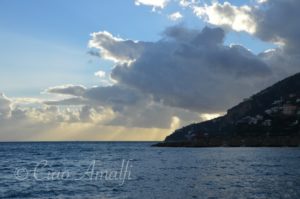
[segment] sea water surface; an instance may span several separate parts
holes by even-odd
[[[131,198],[135,199],[146,198],[187,199],[191,198],[210,199],[224,198],[237,199],[249,198],[258,199],[291,198],[296,199],[300,198],[300,148],[161,148],[151,147],[151,143],[135,142],[47,142],[43,143],[0,143],[0,198],[65,198],[120,199]]]

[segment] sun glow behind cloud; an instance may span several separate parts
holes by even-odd
[[[193,7],[194,13],[198,16],[202,18],[212,24],[219,26],[231,27],[233,30],[240,31],[244,31],[248,32],[252,34],[256,32],[256,25],[255,20],[252,16],[251,11],[252,13],[252,8],[248,6],[242,6],[240,7],[234,6],[227,2],[223,3],[225,4],[213,3],[212,5],[196,6]]]
[[[133,4],[148,6],[160,12],[148,12],[152,15],[173,26],[164,27],[156,40],[138,40],[118,34],[115,28],[107,28],[103,25],[100,31],[92,33],[88,45],[89,49],[87,54],[91,57],[89,63],[99,60],[93,67],[80,63],[81,67],[76,67],[78,74],[84,72],[95,79],[94,83],[86,85],[85,80],[75,78],[64,78],[63,70],[57,77],[60,81],[52,85],[43,88],[44,92],[37,98],[29,96],[0,96],[0,140],[161,140],[177,128],[195,122],[212,119],[221,115],[229,108],[245,98],[281,78],[299,71],[299,56],[298,43],[299,22],[286,13],[298,14],[299,1],[275,1],[271,4],[267,1],[258,1],[250,5],[245,4],[241,6],[233,3],[218,3],[204,4],[191,0],[171,1],[161,0],[155,1],[137,0],[131,3],[134,9],[143,9]],[[239,44],[230,45],[224,41],[230,32],[241,32],[257,39],[274,44],[274,49],[254,54],[246,45]],[[197,21],[210,24],[202,29],[183,25],[192,15]],[[66,63],[52,59],[51,64],[57,65],[55,70]],[[54,78],[47,71],[40,75],[40,79]],[[275,11],[280,17],[275,21],[271,17]],[[117,28],[127,28],[126,23],[122,22]],[[62,50],[58,53],[69,55],[69,50]],[[289,21],[289,26],[284,29],[285,21]],[[78,54],[77,49],[73,56],[75,61]],[[68,77],[73,71],[69,72],[65,72]]]

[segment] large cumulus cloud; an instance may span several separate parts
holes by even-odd
[[[117,85],[136,90],[145,95],[151,95],[156,102],[162,103],[167,106],[181,108],[202,113],[224,111],[232,105],[258,89],[257,85],[248,83],[253,79],[263,81],[265,76],[269,76],[271,72],[267,64],[258,57],[242,46],[237,45],[227,46],[223,44],[225,33],[221,28],[212,28],[206,27],[202,30],[191,29],[181,26],[168,27],[164,32],[162,39],[156,42],[137,42],[137,44],[144,46],[134,59],[124,63],[122,58],[112,71],[111,77],[118,82]],[[99,37],[97,39],[93,38],[91,42],[98,44],[98,49],[102,52],[108,52],[112,55],[116,54],[115,59],[122,57],[114,52],[112,48],[105,48]]]
[[[259,88],[263,88],[267,78],[272,75],[269,66],[260,58],[242,46],[237,45],[225,46],[224,42],[225,32],[220,28],[214,28],[206,27],[202,30],[190,29],[183,26],[174,26],[168,28],[164,31],[160,40],[156,42],[149,42],[126,40],[115,37],[111,34],[103,31],[93,34],[90,43],[97,55],[103,58],[112,60],[116,63],[110,75],[116,83],[112,85],[87,88],[81,86],[69,85],[53,87],[45,91],[54,94],[63,94],[70,97],[63,100],[44,102],[49,105],[74,105],[82,107],[79,117],[80,121],[89,121],[98,112],[104,112],[110,116],[105,121],[104,125],[146,128],[158,128],[173,129],[191,122],[198,122],[211,117],[207,113],[218,113],[223,112],[229,107],[240,101],[243,97],[247,97]]]
[[[299,46],[300,42],[299,38],[300,32],[300,27],[299,20],[300,14],[299,10],[300,6],[300,1],[296,0],[269,0],[264,3],[261,9],[256,10],[253,14],[256,19],[257,29],[255,33],[256,36],[264,40],[274,42],[279,42],[284,44],[287,49],[292,53],[296,52],[299,53]]]
[[[125,39],[116,36],[106,31],[92,33],[89,45],[91,49],[90,54],[115,62],[111,73],[104,76],[113,80],[106,86],[97,86],[89,88],[79,85],[68,85],[52,87],[46,90],[47,93],[66,97],[62,100],[48,100],[37,106],[22,108],[15,105],[12,99],[7,98],[4,94],[0,94],[0,118],[1,130],[10,133],[17,132],[14,124],[19,124],[17,129],[37,132],[42,129],[51,129],[66,124],[71,125],[75,123],[81,126],[88,124],[93,125],[93,131],[113,126],[113,131],[118,128],[132,129],[137,127],[151,129],[173,129],[191,122],[197,122],[209,117],[216,113],[223,112],[243,99],[287,76],[299,71],[300,56],[299,48],[300,23],[298,23],[300,2],[296,0],[280,0],[258,1],[253,5],[236,6],[229,3],[219,3],[215,1],[210,5],[200,5],[194,0],[182,0],[178,2],[183,6],[192,8],[193,12],[208,22],[211,26],[201,29],[191,29],[180,25],[167,28],[163,32],[160,40],[153,42]],[[275,49],[271,49],[256,55],[242,45],[224,45],[225,31],[244,31],[267,42],[271,42],[279,46]],[[162,8],[166,6],[166,1],[136,1],[136,3]],[[102,78],[104,73],[99,73]]]
[[[195,13],[197,15],[212,24],[219,26],[228,27],[236,31],[245,31],[263,40],[280,44],[285,46],[292,53],[296,51],[299,52],[299,48],[300,40],[299,42],[300,27],[299,20],[300,14],[299,9],[300,5],[300,1],[296,0],[269,0],[267,1],[259,1],[260,3],[250,6],[249,5],[237,6],[231,4],[227,2],[221,3],[215,2],[210,5],[200,5],[194,4],[191,6]]]
[[[300,42],[299,38],[300,32],[300,25],[299,20],[300,14],[299,9],[300,5],[300,1],[296,0],[258,0],[256,4],[252,2],[252,5],[248,5],[236,6],[228,2],[220,3],[216,1],[210,4],[204,4],[193,2],[188,5],[194,12],[198,16],[209,23],[216,26],[222,27],[228,30],[239,31],[243,31],[266,42],[270,42],[278,46],[276,49],[270,49],[259,54],[260,58],[271,67],[273,75],[269,82],[274,82],[293,74],[299,72],[300,58],[300,53],[299,48]]]
[[[300,18],[300,14],[299,10],[300,6],[300,1],[296,0],[270,0],[265,2],[253,12],[253,16],[256,18],[256,24],[257,28],[255,33],[253,35],[263,40],[263,41],[272,42],[278,44],[278,48],[261,53],[261,55],[266,62],[270,65],[275,68],[278,76],[285,77],[293,74],[300,71],[300,49],[299,51],[300,41],[299,37],[300,33],[300,24],[298,19]]]

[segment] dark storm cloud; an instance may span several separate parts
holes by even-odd
[[[118,84],[122,84],[153,96],[156,101],[160,101],[169,106],[182,108],[202,112],[209,112],[222,111],[257,89],[256,85],[248,84],[251,79],[259,79],[271,74],[267,65],[258,57],[243,47],[237,45],[229,46],[225,46],[223,42],[225,34],[223,30],[219,28],[211,28],[207,27],[202,30],[191,30],[181,26],[169,27],[165,32],[163,39],[146,48],[136,61],[130,64],[126,63],[117,65],[112,72],[112,78],[118,81]]]
[[[274,43],[279,46],[274,50],[263,52],[259,55],[270,67],[274,75],[272,78],[274,82],[287,76],[299,71],[300,60],[299,58],[300,50],[299,52],[300,41],[299,37],[300,33],[300,24],[299,22],[300,14],[299,10],[300,6],[300,0],[269,0],[267,1],[259,1],[260,3],[250,6],[245,5],[241,6],[236,6],[227,2],[221,3],[215,2],[210,5],[201,6],[197,5],[192,6],[195,14],[203,18],[209,23],[219,26],[228,28],[235,31],[245,31],[256,37],[260,38],[261,40]]]
[[[162,35],[162,39],[156,42],[135,42],[114,37],[109,33],[106,32],[94,33],[91,42],[94,47],[98,49],[104,58],[109,55],[109,59],[117,60],[117,64],[112,71],[111,78],[117,81],[116,85],[105,87],[97,87],[86,89],[79,86],[71,86],[48,89],[50,93],[71,94],[80,98],[67,99],[59,102],[48,102],[48,104],[81,104],[87,104],[107,106],[111,107],[117,111],[125,109],[129,106],[136,106],[140,107],[140,104],[153,101],[171,107],[180,108],[201,113],[208,113],[221,112],[263,87],[264,83],[266,77],[270,76],[271,72],[267,64],[263,60],[242,46],[236,45],[227,46],[223,44],[225,33],[221,28],[213,28],[205,27],[203,30],[191,29],[181,26],[174,26],[166,29]]]
[[[300,14],[299,10],[300,6],[300,0],[270,0],[263,4],[263,8],[255,12],[254,13],[256,20],[257,26],[255,35],[264,40],[274,42],[284,42],[287,50],[292,53],[299,52],[300,38],[299,40],[300,30],[300,24],[299,22]]]
[[[279,47],[273,50],[261,53],[259,56],[272,67],[273,72],[276,76],[275,80],[281,79],[288,76],[296,73],[300,71],[300,37],[299,39],[300,31],[300,24],[299,22],[300,14],[299,10],[300,6],[300,0],[270,0],[260,6],[260,9],[256,10],[253,14],[256,20],[256,31],[254,35],[265,41],[278,43]]]
[[[126,40],[115,37],[107,32],[94,33],[90,42],[93,52],[97,51],[102,58],[112,60],[116,62],[110,77],[117,82],[113,86],[84,89],[79,90],[75,87],[54,91],[58,93],[72,94],[74,98],[52,103],[60,104],[79,104],[92,107],[102,106],[111,108],[117,116],[108,122],[109,125],[137,126],[150,128],[155,126],[166,128],[177,117],[184,121],[200,120],[199,113],[214,113],[224,111],[249,96],[285,77],[299,71],[300,57],[298,47],[300,43],[298,38],[299,32],[298,14],[299,2],[291,0],[283,1],[275,0],[262,4],[257,8],[244,7],[240,8],[235,5],[233,14],[246,16],[251,19],[250,28],[244,23],[242,27],[236,26],[232,29],[247,31],[265,41],[272,42],[280,42],[284,44],[276,49],[266,51],[256,55],[241,45],[224,45],[225,33],[223,29],[206,27],[202,30],[190,29],[183,26],[175,26],[167,28],[163,33],[161,39],[156,42],[149,42]],[[240,25],[239,16],[234,16],[235,25]],[[186,115],[194,115],[187,119]]]

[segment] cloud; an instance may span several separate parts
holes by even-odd
[[[100,106],[110,107],[117,111],[121,109],[126,106],[135,105],[140,101],[144,100],[146,98],[142,94],[131,88],[126,87],[119,85],[105,86],[101,86],[89,88],[85,88],[80,86],[70,85],[66,85],[47,89],[46,92],[54,94],[59,94],[75,96],[75,97],[68,98],[60,100],[48,101],[43,102],[48,105],[90,105],[95,107]]]
[[[154,42],[133,41],[115,37],[109,33],[101,34],[95,33],[90,42],[95,44],[93,49],[110,56],[101,56],[107,59],[113,58],[116,63],[111,74],[111,78],[116,81],[114,85],[104,87],[100,86],[85,89],[81,96],[54,102],[47,102],[47,104],[66,105],[88,105],[94,107],[100,106],[112,109],[116,116],[107,124],[144,127],[158,127],[165,128],[170,127],[172,118],[177,117],[182,124],[188,121],[198,121],[208,113],[222,112],[264,85],[262,81],[271,74],[269,67],[263,60],[242,46],[236,45],[227,46],[223,44],[225,33],[221,28],[211,28],[207,27],[202,30],[192,29],[181,26],[174,26],[166,29],[163,34],[161,40]],[[189,120],[183,119],[184,112],[188,112],[192,116]],[[128,49],[133,48],[133,53],[129,56],[127,51],[119,48]],[[72,85],[67,91],[73,89]],[[238,78],[239,84],[235,83]],[[133,45],[138,45],[136,49]]]
[[[62,108],[64,109],[53,106],[46,106],[43,104],[38,104],[37,100],[26,101],[27,106],[24,106],[22,101],[19,105],[19,100],[14,100],[9,98],[2,94],[0,98],[0,118],[1,140],[7,140],[11,141],[16,140],[32,140],[32,136],[43,132],[44,131],[48,131],[59,126],[60,124],[64,123],[68,123],[79,122],[78,117],[79,111],[76,109]],[[32,101],[32,106],[28,104]]]
[[[279,0],[274,0],[265,2],[262,8],[258,10],[255,14],[257,26],[257,30],[255,33],[255,35],[265,41],[269,41],[271,42],[284,44],[284,49],[290,53],[295,53],[299,54],[299,48],[300,42],[299,38],[300,32],[300,26],[299,22],[300,12],[299,14],[300,1],[296,0],[289,0],[285,1]]]
[[[100,107],[88,105],[86,105],[82,107],[79,113],[79,121],[82,122],[89,122],[101,124],[105,124],[106,123],[114,118],[115,118],[115,114],[113,110],[109,108]]]
[[[267,2],[269,0],[257,0],[257,3],[262,4]]]
[[[144,97],[133,89],[117,85],[112,85],[114,86],[100,87],[96,87],[88,89],[86,91],[83,96],[88,99],[97,104],[102,105],[110,106],[117,110],[122,109],[123,106],[134,105]]]
[[[275,49],[271,49],[261,53],[258,55],[267,63],[271,66],[273,73],[274,80],[272,81],[274,82],[299,72],[300,68],[299,69],[300,61],[300,56],[299,54],[295,54],[295,52],[291,53],[287,51],[283,48],[277,48]]]
[[[266,52],[262,52],[259,56],[263,61],[269,65],[273,73],[273,76],[271,82],[281,79],[299,71],[300,57],[300,53],[299,49],[300,43],[299,37],[300,33],[300,25],[299,20],[300,14],[298,10],[300,6],[300,1],[296,0],[286,0],[288,1],[276,0],[269,1],[263,0],[257,1],[257,3],[251,6],[246,5],[242,6],[236,6],[226,2],[222,4],[222,3],[215,2],[209,5],[192,4],[190,7],[194,10],[195,14],[203,18],[211,24],[236,31],[244,31],[264,41],[277,44],[277,48],[273,50],[271,49]]]
[[[215,2],[209,5],[206,4],[202,6],[201,5],[193,4],[192,8],[195,14],[211,24],[228,28],[237,31],[245,31],[265,41],[270,42],[284,46],[286,50],[292,53],[297,51],[298,54],[299,50],[300,40],[299,41],[300,27],[299,20],[300,14],[298,10],[300,6],[300,1],[296,0],[289,0],[285,1],[281,0],[275,0],[269,1],[263,0],[259,0],[257,4],[250,6],[246,5],[238,6],[233,5],[227,2],[221,3]]]
[[[297,59],[287,55],[286,50],[277,50],[273,53],[267,52],[256,55],[241,45],[224,45],[225,32],[220,28],[211,28],[207,27],[202,30],[191,29],[181,26],[173,26],[165,30],[161,39],[155,42],[136,41],[113,36],[110,32],[103,32],[93,33],[89,46],[98,51],[102,58],[114,60],[116,64],[111,73],[111,78],[116,81],[114,88],[123,89],[121,93],[134,92],[130,96],[122,97],[123,101],[118,97],[113,100],[107,100],[107,95],[116,96],[109,93],[114,89],[108,87],[106,93],[102,91],[101,87],[94,88],[91,93],[95,97],[85,96],[86,99],[93,100],[112,107],[116,110],[128,105],[128,99],[137,99],[132,104],[151,98],[155,102],[168,107],[179,108],[200,113],[208,113],[221,112],[238,102],[244,97],[256,92],[268,85],[296,70],[295,68],[287,67],[285,73],[280,73],[284,70],[278,63],[291,63],[286,58],[297,64]],[[258,36],[262,35],[268,35],[266,30],[262,31],[261,23],[269,23],[266,17],[271,10],[280,7],[278,1],[272,4],[267,1],[259,3],[267,6],[263,9],[256,6],[236,6],[226,2],[222,4],[216,2],[209,5],[201,6],[194,1],[180,1],[181,6],[192,8],[197,15],[205,17],[208,22],[215,25],[232,29],[236,31],[244,31],[257,36],[267,41],[273,40],[279,36]],[[279,35],[275,30],[273,34]],[[285,4],[291,4],[292,0]],[[280,57],[284,62],[280,62]],[[102,93],[100,98],[98,93]],[[284,8],[289,6],[281,6]]]
[[[105,31],[92,33],[89,45],[91,54],[116,63],[110,74],[100,70],[94,74],[110,83],[103,86],[88,87],[70,84],[48,88],[45,92],[57,97],[44,101],[33,99],[20,99],[8,98],[4,94],[0,94],[0,115],[1,137],[8,139],[30,140],[43,139],[54,140],[58,138],[62,140],[73,138],[81,139],[96,138],[108,140],[120,139],[120,134],[128,139],[148,137],[149,133],[153,139],[160,139],[177,127],[193,122],[197,122],[216,117],[243,99],[285,77],[299,71],[300,56],[299,47],[300,24],[298,23],[300,2],[295,0],[282,1],[278,0],[266,1],[257,1],[254,6],[236,6],[226,2],[222,3],[215,2],[209,5],[201,5],[193,0],[180,0],[180,6],[191,8],[199,16],[212,25],[201,30],[188,28],[181,25],[173,26],[165,29],[159,40],[150,42],[125,39]],[[243,46],[239,45],[224,45],[225,30],[244,31],[265,41],[282,44],[277,47],[256,55]],[[146,5],[161,9],[167,5],[167,1],[137,1],[137,5]]]
[[[100,71],[102,70],[98,71],[94,74],[94,75],[100,78],[102,78],[106,77],[106,75],[105,71]]]
[[[186,125],[192,122],[196,122],[204,120],[199,113],[177,108],[172,108],[159,103],[157,103],[150,101],[144,101],[132,106],[128,106],[124,108],[121,112],[117,112],[116,117],[107,124],[110,125],[123,126],[130,127],[151,128],[155,128],[170,129],[174,130],[174,126],[178,127],[182,125]],[[174,121],[174,120],[176,121],[176,126]]]
[[[175,12],[171,14],[167,17],[171,20],[174,21],[175,21],[179,20],[183,18],[182,14],[179,12]]]
[[[192,6],[196,4],[196,0],[180,0],[179,3],[180,6],[184,7],[188,7]]]
[[[198,121],[202,120],[201,114],[195,112],[172,107],[168,107],[158,102],[154,102],[151,96],[134,89],[128,87],[124,87],[117,85],[104,87],[97,87],[86,89],[82,96],[56,101],[44,102],[49,105],[67,106],[68,105],[78,105],[82,106],[79,117],[79,121],[83,122],[94,121],[100,121],[99,118],[104,118],[104,115],[108,115],[105,119],[101,119],[102,123],[104,121],[105,125],[116,126],[124,126],[132,128],[134,127],[145,128],[171,128],[174,123],[173,118],[177,117],[177,123],[182,125],[187,124],[192,121]],[[100,113],[101,117],[94,117],[99,115]],[[101,113],[105,111],[105,114]]]
[[[69,84],[70,85],[65,85],[48,88],[46,91],[43,91],[47,93],[58,94],[69,95],[78,96],[82,96],[86,89],[84,86],[79,85],[75,85]]]
[[[223,43],[225,34],[223,30],[219,28],[210,28],[206,27],[202,31],[190,29],[180,26],[175,26],[165,30],[164,36],[161,40],[145,47],[139,58],[129,64],[120,64],[116,65],[112,72],[112,78],[116,80],[119,84],[138,90],[142,93],[146,93],[152,95],[154,100],[163,103],[167,106],[176,107],[199,112],[206,112],[223,111],[227,108],[258,89],[257,85],[249,84],[254,78],[256,80],[263,79],[271,73],[267,64],[258,57],[243,47],[238,45],[226,46]],[[238,78],[239,84],[235,84]]]
[[[260,56],[270,65],[271,65],[277,77],[286,77],[295,73],[299,72],[300,58],[300,49],[299,51],[300,41],[299,37],[300,33],[300,27],[299,20],[300,14],[298,10],[300,6],[300,1],[296,0],[289,0],[285,1],[277,0],[273,0],[264,2],[256,11],[253,16],[256,18],[257,30],[253,35],[265,41],[274,43],[278,44],[278,48],[261,53]]]
[[[101,31],[99,32],[95,32],[91,34],[92,38],[89,42],[89,47],[91,48],[98,49],[101,51],[98,53],[93,52],[95,51],[91,51],[93,55],[98,55],[102,58],[116,62],[127,62],[131,60],[137,59],[143,50],[143,49],[146,44],[142,42],[139,42],[130,40],[126,40],[118,37],[114,37],[113,35],[106,31]]]
[[[2,93],[0,93],[0,120],[3,119],[10,117],[11,113],[11,100],[8,98]]]
[[[83,97],[72,97],[70,98],[63,99],[57,100],[58,99],[54,100],[44,100],[43,103],[47,105],[62,106],[78,106],[87,104],[88,102],[87,100],[82,98]]]
[[[206,21],[212,24],[225,27],[229,27],[236,31],[243,31],[251,33],[255,33],[256,31],[256,24],[255,20],[253,16],[253,8],[250,8],[252,7],[246,5],[238,7],[233,5],[228,2],[224,2],[223,4],[217,3],[219,2],[215,2],[210,5],[205,4],[204,6],[193,6],[193,10],[196,15],[202,18]]]
[[[169,0],[135,0],[135,5],[139,6],[140,5],[144,5],[153,7],[154,12],[156,8],[158,8],[162,9],[167,5],[168,1]]]
[[[21,107],[11,99],[5,97],[5,100],[0,100],[2,105],[6,104],[4,107],[8,107],[6,102],[10,101],[16,105],[16,107],[11,107],[9,116],[4,118],[0,117],[0,137],[2,141],[52,141],[75,140],[120,140],[161,140],[170,133],[170,129],[150,128],[144,128],[108,125],[106,121],[111,121],[111,118],[115,118],[113,112],[109,109],[89,106],[77,107],[68,107],[46,106],[42,104],[38,107],[35,101],[35,107],[22,106]]]

